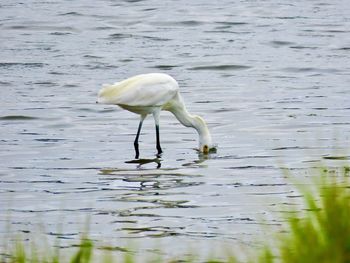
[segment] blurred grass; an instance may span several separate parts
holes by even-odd
[[[337,169],[330,169],[326,167],[320,168],[315,176],[318,180],[304,188],[299,187],[300,192],[304,195],[305,209],[302,211],[294,211],[288,219],[285,233],[274,243],[265,246],[262,253],[257,253],[251,257],[251,262],[270,263],[276,262],[293,263],[300,262],[311,263],[330,262],[335,263],[350,262],[350,183],[349,178],[350,168],[347,166]],[[87,237],[82,237],[76,252],[70,256],[70,260],[64,260],[60,255],[59,249],[53,249],[54,252],[50,257],[49,252],[41,253],[38,247],[32,246],[31,249],[25,247],[24,243],[17,242],[12,249],[9,249],[0,255],[0,263],[58,263],[62,262],[79,263],[101,262],[106,263],[118,262],[131,263],[138,262],[133,254],[129,252],[125,252],[123,258],[115,258],[106,252],[104,257],[95,258],[93,252],[97,250],[94,246],[93,242]],[[195,257],[164,261],[160,256],[152,259],[143,259],[143,262],[197,262]],[[223,255],[225,262],[239,262],[234,256],[234,251],[230,251],[227,255]],[[205,262],[223,262],[222,260],[209,259]]]
[[[350,169],[347,165],[339,169],[330,169],[326,167],[320,168],[314,184],[300,190],[304,197],[305,206],[306,212],[296,211],[289,218],[287,232],[278,242],[275,248],[277,252],[270,247],[266,249],[258,262],[278,262],[291,263],[300,262],[311,263],[330,262],[335,263],[350,262],[350,186],[349,175]]]

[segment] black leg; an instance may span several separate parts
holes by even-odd
[[[139,124],[137,134],[134,142],[135,154],[135,159],[138,159],[139,157],[139,146],[138,142],[142,126],[143,121],[142,118]]]
[[[159,125],[156,125],[156,146],[158,153],[159,156],[162,152],[162,150],[160,144],[159,128]]]

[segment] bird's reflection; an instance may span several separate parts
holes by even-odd
[[[161,168],[161,159],[159,158],[155,158],[151,159],[136,159],[124,162],[130,164],[138,164],[137,167],[137,168],[141,168],[141,166],[147,164],[151,163],[155,163],[157,165],[156,168],[157,169]]]
[[[206,154],[197,150],[198,155],[198,159],[193,161],[182,164],[182,166],[196,166],[203,165],[206,160],[210,160],[216,152],[216,148],[211,148],[209,152],[209,153]]]

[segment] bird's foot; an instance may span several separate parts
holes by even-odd
[[[161,147],[157,148],[157,152],[158,151],[156,155],[158,159],[159,158],[160,158],[163,152],[161,148],[159,148]]]

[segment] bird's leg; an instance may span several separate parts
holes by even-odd
[[[156,125],[156,146],[158,153],[159,156],[162,152],[162,150],[160,144],[159,129],[159,125]]]
[[[135,154],[135,159],[138,159],[139,157],[139,146],[138,141],[140,133],[142,126],[142,121],[140,121],[138,128],[137,134],[134,142]]]
[[[134,142],[135,154],[135,159],[138,159],[139,157],[139,146],[138,142],[142,126],[144,120],[146,116],[143,116],[142,114],[139,124],[137,134]]]
[[[158,152],[157,154],[158,156],[163,152],[160,145],[159,127],[159,121],[160,109],[158,110],[156,110],[153,114],[155,120],[156,134],[156,147]]]

